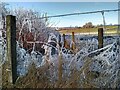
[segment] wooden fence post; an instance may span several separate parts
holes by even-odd
[[[59,58],[57,59],[59,60],[58,67],[58,84],[59,86],[62,82],[62,76],[63,72],[62,63],[63,65],[62,56],[62,52],[60,50],[59,54]]]
[[[8,82],[13,83],[11,84],[15,84],[17,77],[17,65],[16,50],[16,17],[11,15],[7,15],[9,16],[6,16],[6,22],[7,34],[6,32],[7,36],[6,34],[7,38],[7,63],[8,63],[7,68],[8,72],[7,70],[8,76]]]
[[[75,41],[74,32],[72,32],[72,50],[75,50]]]
[[[98,28],[98,48],[103,48],[103,28]]]
[[[65,34],[63,34],[63,38],[64,46],[64,48],[66,43],[65,38]]]

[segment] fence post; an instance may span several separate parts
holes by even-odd
[[[59,59],[58,68],[58,84],[59,86],[61,82],[62,84],[62,73],[63,75],[62,71],[63,73],[62,69],[63,71],[62,64],[63,64],[62,57],[62,52],[60,50],[59,55],[58,61]]]
[[[75,41],[74,32],[72,32],[72,50],[75,50]]]
[[[103,28],[98,28],[98,48],[103,48]]]
[[[66,43],[65,38],[65,34],[63,34],[63,38],[64,46],[63,44],[64,48]]]
[[[6,24],[7,34],[6,32],[7,36],[6,34],[7,38],[7,61],[8,65],[7,63],[7,68],[8,72],[7,70],[8,76],[8,82],[13,83],[11,84],[15,84],[15,82],[17,78],[17,65],[16,50],[16,17],[11,15],[7,15],[6,18]]]

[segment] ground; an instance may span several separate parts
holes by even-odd
[[[97,36],[98,32],[98,28],[100,27],[96,27],[94,28],[82,28],[78,29],[80,28],[77,29],[65,30],[64,29],[62,30],[57,30],[62,34],[71,34],[73,32],[76,34],[85,34],[83,33],[88,34],[96,34]],[[107,33],[112,34],[116,34],[117,32],[117,30],[111,30],[114,28],[119,28],[116,26],[106,26],[106,29],[112,29],[110,30],[105,31],[106,35]],[[120,32],[119,31],[119,33],[120,33]]]

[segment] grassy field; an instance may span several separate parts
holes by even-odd
[[[62,34],[71,34],[73,32],[76,34],[96,34],[97,36],[98,32],[98,28],[99,28],[101,27],[97,27],[93,28],[80,28],[67,30],[63,29],[64,30],[57,30]],[[104,28],[109,29],[111,30],[107,30],[106,29],[105,34],[117,34],[118,33],[117,28],[119,27],[117,26],[107,26]],[[115,28],[117,29],[114,29]],[[119,32],[120,33],[120,30]]]

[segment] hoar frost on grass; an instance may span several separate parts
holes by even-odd
[[[92,44],[87,47],[87,46],[82,48],[81,50],[74,55],[75,54],[67,54],[63,52],[62,51],[62,56],[63,62],[64,62],[62,66],[63,66],[64,72],[69,74],[70,72],[70,68],[72,68],[72,66],[76,66],[77,70],[79,71],[83,67],[85,62],[84,58],[86,57],[90,57],[92,61],[91,65],[90,66],[89,71],[95,71],[99,72],[101,76],[92,80],[91,82],[93,82],[99,87],[103,87],[107,85],[107,87],[112,87],[112,85],[116,83],[118,79],[119,67],[120,69],[119,62],[120,62],[118,58],[119,52],[119,48],[117,44],[117,41],[113,43],[109,45],[108,45],[103,48],[89,51],[89,48],[93,48]],[[18,60],[18,62],[20,62],[18,66],[22,66],[20,67],[22,68],[18,67],[18,71],[20,75],[25,75],[23,74],[27,73],[28,67],[31,62],[33,62],[35,63],[37,67],[39,67],[45,64],[46,62],[45,63],[46,56],[41,56],[43,55],[37,56],[35,51],[31,55],[26,53],[24,49],[21,48],[21,49],[18,54],[21,56]],[[53,54],[55,55],[50,55],[48,59],[49,59],[48,63],[53,63],[53,65],[55,68],[57,64],[58,66],[58,54]],[[49,52],[51,52],[52,48],[48,46],[49,50]],[[111,82],[113,81],[114,83],[109,84],[110,80]],[[56,74],[53,75],[58,75],[56,71]],[[117,86],[119,85],[114,85],[114,87]],[[50,42],[50,37],[49,40]],[[110,78],[107,77],[109,76]],[[52,76],[54,77],[56,76]]]
[[[43,56],[43,55],[39,53],[39,54],[35,51],[34,50],[30,53],[28,53],[25,49],[20,47],[19,44],[19,42],[17,42],[17,72],[19,76],[23,76],[27,74],[29,69],[29,67],[33,62],[36,66],[36,68],[40,67],[46,64],[46,60],[48,60],[49,64],[51,64],[53,65],[52,69],[50,68],[52,78],[50,79],[52,80],[57,79],[58,75],[58,65],[59,51],[63,52],[62,53],[63,66],[62,64],[63,69],[63,77],[65,73],[69,78],[69,76],[71,71],[69,70],[75,66],[78,71],[80,71],[83,66],[84,66],[85,62],[85,57],[90,57],[92,61],[92,63],[90,66],[89,71],[95,71],[99,72],[102,76],[99,77],[92,80],[90,81],[93,82],[94,82],[96,86],[101,87],[105,87],[105,86],[109,87],[113,87],[113,83],[115,88],[117,86],[119,86],[115,84],[118,82],[119,68],[120,68],[119,63],[120,62],[118,58],[119,50],[117,43],[118,42],[114,42],[115,39],[112,39],[107,40],[107,37],[105,41],[109,41],[113,44],[107,45],[103,48],[102,49],[98,49],[97,47],[98,43],[96,38],[95,40],[94,38],[90,40],[89,39],[84,41],[78,41],[81,43],[79,44],[84,43],[84,46],[78,50],[78,51],[75,55],[70,53],[70,50],[68,50],[62,47],[61,48],[48,45],[49,41],[50,42],[54,42],[54,40],[52,41],[53,37],[57,42],[58,40],[58,39],[54,34],[50,34],[47,42],[46,43],[47,49],[46,47],[47,54]],[[1,48],[3,50],[1,54],[4,55],[3,53],[5,53],[5,46]],[[56,51],[56,53],[54,54],[51,53],[53,49],[54,47]],[[83,75],[83,78],[86,78],[86,74],[85,73],[80,74]],[[28,29],[31,30],[31,28]],[[4,58],[3,61],[5,60]],[[112,42],[110,41],[112,40]],[[47,56],[48,54],[48,58]],[[108,78],[109,77],[111,78]]]
[[[82,46],[84,47],[74,55],[74,54],[67,53],[70,51],[68,50],[63,48],[61,49],[62,53],[63,64],[62,66],[64,70],[63,69],[64,74],[69,77],[70,71],[71,73],[70,69],[73,68],[74,65],[78,71],[83,67],[85,62],[84,58],[86,57],[90,57],[92,61],[92,62],[89,68],[89,71],[96,71],[100,73],[100,75],[99,77],[92,80],[90,81],[94,83],[95,83],[96,86],[101,87],[105,87],[107,84],[107,87],[113,87],[113,83],[115,88],[117,86],[119,85],[116,85],[119,79],[119,77],[118,76],[120,71],[119,70],[120,66],[119,65],[120,60],[118,59],[119,53],[119,47],[116,40],[114,43],[113,43],[104,47],[104,48],[99,49],[95,49],[97,48],[95,42],[97,41],[94,39],[91,41],[94,42],[90,44],[90,40],[89,39],[87,43],[86,41],[86,46]],[[53,47],[47,46],[47,49],[45,50],[49,50],[48,55],[47,53],[48,57],[47,59],[46,55],[42,56],[42,54],[39,54],[35,51],[33,51],[29,54],[25,49],[20,47],[18,41],[17,44],[17,71],[19,76],[23,76],[27,74],[29,69],[29,67],[33,62],[36,66],[36,68],[40,67],[46,64],[46,60],[48,59],[48,62],[52,64],[53,66],[51,70],[51,75],[53,75],[51,79],[52,80],[57,79],[58,73],[57,71],[58,65],[59,52],[53,55],[51,55],[51,51]],[[50,36],[48,40],[48,42],[50,42],[52,41],[51,38],[55,38],[58,39],[52,34],[50,34]],[[87,77],[86,76],[86,74],[82,74],[84,73],[80,74],[85,76],[83,78]],[[88,44],[90,45],[87,45]]]
[[[23,76],[27,74],[29,69],[29,67],[33,62],[36,66],[36,68],[44,66],[46,63],[46,59],[50,65],[51,63],[51,68],[49,69],[51,73],[51,81],[58,78],[58,68],[59,60],[58,60],[60,53],[58,52],[61,52],[62,59],[63,65],[62,63],[63,73],[63,77],[65,73],[68,78],[70,74],[72,69],[75,68],[79,71],[81,71],[82,68],[86,62],[85,58],[88,57],[90,57],[91,63],[88,71],[101,73],[100,74],[99,77],[95,78],[94,78],[88,82],[94,83],[97,87],[120,87],[120,83],[119,85],[120,79],[120,60],[119,55],[120,57],[120,51],[118,51],[120,47],[118,44],[118,43],[115,38],[105,38],[104,41],[104,48],[99,49],[97,48],[98,44],[98,43],[97,39],[92,38],[94,39],[79,40],[79,37],[77,40],[78,48],[81,48],[75,53],[77,54],[71,54],[70,50],[68,50],[62,47],[61,48],[57,47],[56,48],[54,47],[48,45],[48,43],[49,42],[53,41],[50,39],[54,38],[57,42],[58,41],[58,37],[57,37],[53,34],[49,34],[51,31],[49,31],[49,28],[47,28],[44,22],[45,21],[39,21],[35,20],[31,21],[34,16],[36,18],[38,16],[31,15],[30,17],[30,13],[32,14],[32,12],[29,13],[25,10],[19,10],[17,13],[17,11],[13,14],[17,16],[17,21],[16,26],[17,24],[17,29],[21,31],[19,32],[22,32],[26,30],[32,32],[36,31],[36,28],[39,30],[37,31],[42,30],[39,32],[43,32],[44,37],[48,37],[48,36],[49,35],[48,41],[46,43],[45,47],[46,45],[45,51],[46,49],[46,53],[44,56],[41,54],[33,50],[31,53],[29,53],[23,48],[22,48],[18,45],[21,43],[17,41],[17,49],[16,47],[17,53],[17,72],[19,76]],[[6,54],[6,46],[4,38],[3,39],[0,35],[0,52],[0,58],[2,58],[0,62],[4,63],[6,59],[5,60]],[[83,72],[86,70],[83,70],[81,74],[81,79],[80,81],[85,79],[86,78],[88,73]],[[56,53],[52,54],[53,47],[56,51]],[[80,47],[78,46],[84,43],[84,45]],[[26,15],[25,17],[23,16]],[[0,34],[1,36],[1,32]]]
[[[118,76],[120,71],[119,70],[120,66],[119,65],[120,60],[118,59],[119,51],[119,47],[116,41],[115,42],[100,49],[95,49],[98,47],[94,46],[95,42],[94,42],[95,40],[93,38],[93,43],[90,44],[90,43],[89,39],[88,42],[87,42],[85,47],[84,45],[83,48],[74,55],[74,54],[67,53],[70,51],[65,49],[62,50],[61,48],[62,54],[63,64],[62,66],[64,70],[63,69],[63,74],[67,74],[65,75],[69,77],[70,71],[71,73],[70,69],[73,68],[74,65],[79,72],[83,66],[84,66],[85,61],[84,60],[85,57],[90,57],[92,61],[92,62],[89,68],[89,71],[96,71],[100,73],[100,75],[99,77],[94,79],[89,82],[94,82],[97,87],[115,87],[120,85],[115,85],[118,84],[119,77]],[[19,76],[23,76],[27,74],[29,69],[29,65],[33,63],[36,65],[36,68],[40,67],[46,64],[46,63],[47,58],[49,63],[52,63],[53,67],[52,68],[54,69],[49,69],[53,71],[51,71],[51,75],[53,75],[51,79],[52,80],[57,79],[58,74],[57,70],[58,66],[57,67],[58,63],[59,52],[53,55],[51,55],[51,51],[53,47],[47,46],[48,49],[46,50],[49,50],[48,59],[45,54],[43,57],[42,54],[39,54],[35,51],[33,51],[29,54],[25,49],[20,47],[17,41],[17,63],[18,61],[17,70]],[[51,37],[47,40],[50,42],[51,42],[50,38],[57,38],[53,36],[49,36]],[[82,74],[84,73],[80,74],[85,76],[82,78],[86,78],[87,77],[86,74]],[[87,44],[88,44],[90,45],[87,46]],[[52,33],[51,35],[53,35]],[[114,83],[114,86],[113,85]]]

